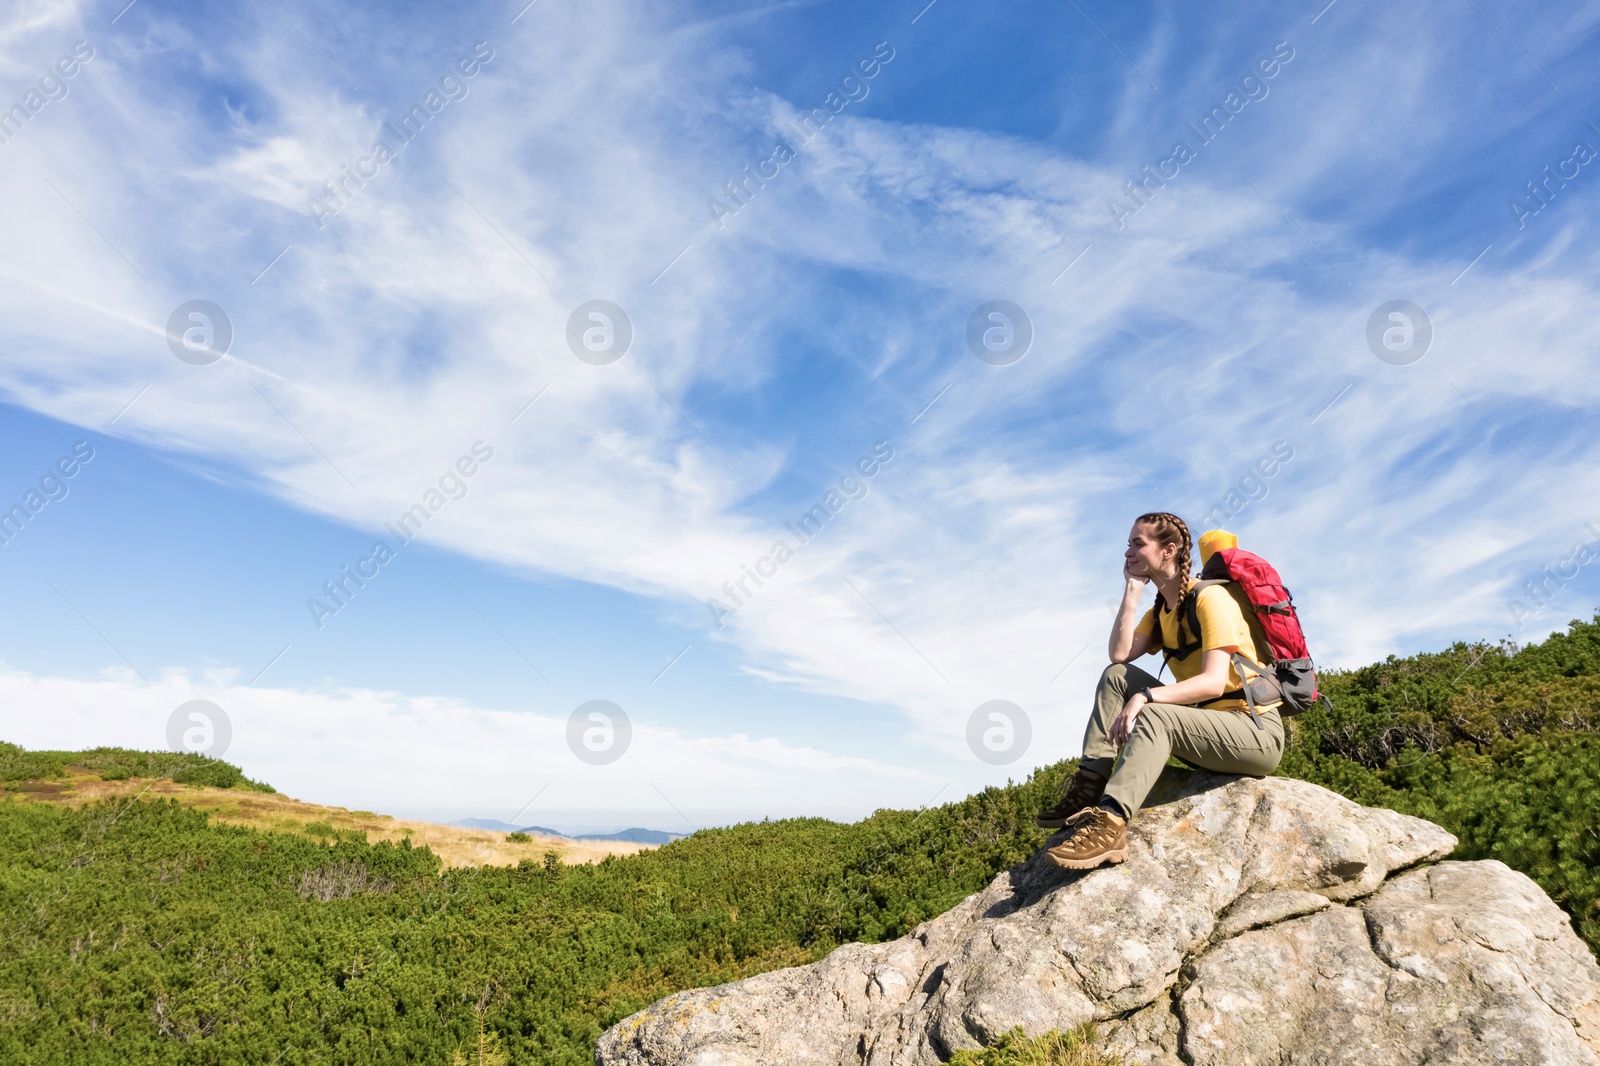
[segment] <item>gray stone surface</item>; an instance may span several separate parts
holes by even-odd
[[[1228,939],[1245,932],[1325,909],[1333,905],[1327,897],[1305,890],[1283,888],[1249,892],[1242,896],[1220,917],[1211,937],[1213,943]]]
[[[776,1064],[923,1066],[940,1062],[956,1049],[978,1047],[1020,1024],[1031,1035],[1095,1019],[1107,1044],[1137,1066],[1387,1064],[1500,1062],[1600,1066],[1600,970],[1559,909],[1528,879],[1497,862],[1439,863],[1456,841],[1433,823],[1355,804],[1306,782],[1169,772],[1131,829],[1129,862],[1082,873],[1058,870],[1040,854],[1001,874],[984,890],[895,942],[844,946],[817,963],[668,997],[605,1032],[596,1049],[597,1066],[770,1066]]]

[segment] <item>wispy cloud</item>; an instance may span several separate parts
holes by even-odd
[[[926,791],[933,778],[912,768],[790,744],[766,735],[707,736],[651,723],[634,722],[632,743],[621,761],[603,766],[585,764],[568,750],[566,720],[475,706],[460,700],[357,689],[316,691],[250,686],[228,670],[194,676],[173,670],[152,682],[125,672],[96,679],[51,678],[0,667],[0,686],[5,708],[0,724],[8,741],[37,749],[75,749],[85,741],[144,749],[165,748],[170,717],[189,700],[203,699],[219,707],[228,724],[209,735],[231,733],[232,744],[217,754],[284,792],[305,800],[437,820],[515,811],[539,786],[548,785],[528,820],[672,824],[678,821],[647,782],[663,785],[679,805],[708,821],[814,814],[847,817],[895,801],[902,792]],[[828,792],[835,798],[819,807],[815,800]]]

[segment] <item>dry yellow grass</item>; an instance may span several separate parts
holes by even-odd
[[[629,855],[656,846],[629,842],[581,841],[535,835],[526,843],[509,842],[505,833],[449,826],[303,802],[281,794],[185,785],[166,779],[102,780],[98,775],[69,768],[64,778],[15,785],[8,795],[25,802],[47,802],[77,806],[94,800],[136,796],[146,799],[173,799],[184,806],[209,813],[214,821],[272,831],[304,833],[306,826],[319,822],[339,831],[362,831],[370,842],[410,840],[433,850],[449,866],[515,865],[525,858],[540,862],[547,852],[555,851],[566,864],[591,863],[610,855]]]

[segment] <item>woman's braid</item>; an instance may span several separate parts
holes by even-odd
[[[1175,514],[1164,512],[1153,512],[1140,515],[1134,523],[1146,523],[1151,527],[1153,537],[1160,546],[1176,544],[1175,569],[1180,580],[1179,599],[1187,592],[1192,582],[1190,573],[1192,564],[1191,560],[1192,542],[1190,533],[1185,522]],[[1175,603],[1170,609],[1177,609]]]

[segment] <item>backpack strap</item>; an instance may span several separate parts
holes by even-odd
[[[1244,672],[1246,668],[1259,677],[1266,678],[1276,687],[1276,679],[1265,667],[1239,652],[1233,652],[1230,657],[1239,674],[1243,687],[1232,692],[1226,692],[1218,698],[1230,697],[1235,698],[1242,694],[1246,701],[1253,721],[1258,729],[1265,729],[1257,710],[1257,700]]]
[[[1181,646],[1170,650],[1165,647],[1160,624],[1161,605],[1165,601],[1159,592],[1155,604],[1155,623],[1151,629],[1156,641],[1156,647],[1163,655],[1162,670],[1173,657],[1183,661],[1201,646],[1201,629],[1198,617],[1197,602],[1198,594],[1202,589],[1214,585],[1227,584],[1228,578],[1202,580],[1195,582],[1183,596],[1176,610],[1180,615],[1179,634]],[[1191,641],[1182,642],[1183,630],[1182,620],[1187,620]]]
[[[1190,641],[1184,642],[1184,619],[1189,617],[1188,613],[1193,607],[1192,594],[1186,593],[1171,611],[1178,616],[1177,630],[1179,642],[1178,647],[1170,649],[1166,647],[1161,622],[1161,613],[1164,597],[1158,592],[1154,607],[1155,617],[1152,632],[1156,639],[1156,649],[1162,653],[1163,660],[1161,669],[1165,669],[1173,658],[1184,660],[1201,645],[1197,623],[1197,612],[1189,625]]]
[[[1286,599],[1273,604],[1253,606],[1256,614],[1277,614],[1290,615],[1294,614],[1292,596],[1286,594]]]
[[[1197,706],[1205,707],[1222,699],[1245,699],[1254,723],[1258,729],[1264,729],[1257,708],[1257,701],[1254,691],[1248,686],[1251,679],[1245,675],[1246,669],[1258,677],[1266,679],[1273,688],[1278,691],[1281,699],[1281,689],[1275,676],[1265,667],[1241,653],[1235,652],[1230,657],[1245,687],[1225,691],[1212,699]]]

